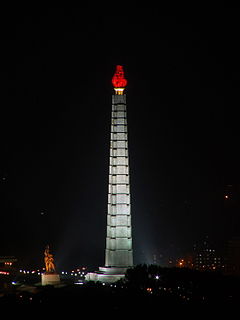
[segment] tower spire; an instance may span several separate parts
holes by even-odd
[[[124,277],[127,269],[133,266],[132,230],[131,223],[130,187],[129,174],[128,136],[127,127],[126,95],[123,93],[128,81],[124,78],[123,66],[117,65],[115,74],[112,79],[112,83],[114,87],[115,92],[112,96],[112,108],[111,127],[110,150],[109,173],[108,198],[106,243],[105,258],[105,267],[99,267],[99,271],[87,274],[86,279],[95,281],[114,282]]]
[[[111,130],[110,153],[109,178],[108,208],[107,221],[107,233],[106,242],[105,265],[107,267],[115,267],[122,268],[122,271],[127,268],[133,265],[132,237],[131,218],[130,192],[129,169],[128,140],[126,95],[122,93],[127,85],[127,81],[124,77],[123,66],[117,65],[112,81],[116,93],[112,96],[112,113]]]
[[[123,92],[127,84],[127,81],[124,76],[123,66],[117,64],[115,73],[112,79],[112,83],[114,87],[115,93],[117,95],[123,95]]]

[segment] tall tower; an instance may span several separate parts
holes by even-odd
[[[107,231],[106,238],[105,263],[105,267],[99,267],[99,271],[87,274],[86,280],[90,280],[106,282],[113,282],[123,278],[127,268],[133,266],[132,233],[131,222],[130,192],[129,171],[128,140],[127,125],[126,102],[126,96],[124,90],[128,82],[124,77],[123,66],[117,65],[115,74],[112,79],[112,83],[114,88],[115,94],[112,95],[111,137],[110,142],[109,182],[108,191]]]
[[[131,222],[130,194],[129,171],[128,140],[127,125],[126,102],[126,96],[123,92],[128,81],[124,78],[124,74],[122,66],[118,65],[112,80],[115,92],[112,96],[112,106],[111,129],[109,176],[108,206],[107,223],[106,251],[105,254],[105,267],[128,267],[133,265],[132,237]]]

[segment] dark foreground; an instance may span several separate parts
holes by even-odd
[[[190,315],[196,317],[201,314],[206,318],[211,313],[217,315],[224,311],[230,316],[240,305],[240,278],[228,277],[216,274],[195,272],[191,270],[167,269],[158,268],[154,266],[138,266],[128,272],[125,280],[111,285],[90,282],[82,284],[69,284],[63,283],[57,287],[49,286],[44,287],[37,285],[23,285],[13,286],[0,292],[0,309],[12,313],[31,315],[33,310],[35,315],[45,315],[48,320],[50,316],[64,312],[69,311],[69,315],[75,314],[82,315],[82,317],[94,315],[104,315],[111,319],[113,314],[118,316],[151,315],[157,316],[167,312],[169,316],[178,314],[184,316]]]

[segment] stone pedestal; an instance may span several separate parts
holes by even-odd
[[[42,285],[56,285],[60,283],[60,278],[59,274],[53,273],[45,273],[41,275],[41,279]]]
[[[99,267],[99,271],[94,272],[92,273],[88,273],[85,278],[85,280],[90,281],[98,281],[108,283],[112,283],[124,278],[126,273],[127,267]]]

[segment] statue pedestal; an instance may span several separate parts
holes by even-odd
[[[60,283],[60,278],[59,274],[53,273],[44,273],[41,275],[41,279],[42,285],[56,285]]]

